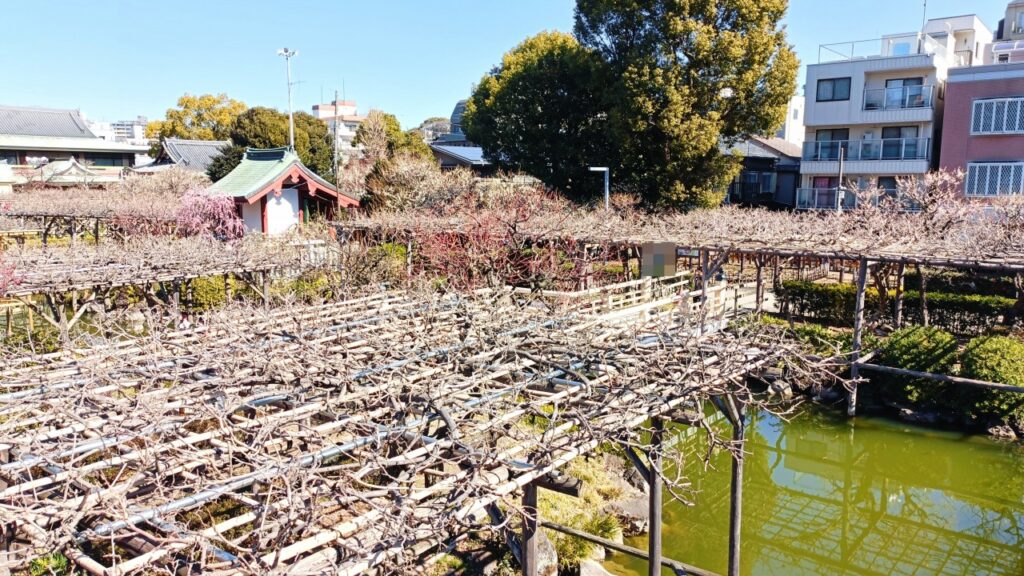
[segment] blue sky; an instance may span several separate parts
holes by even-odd
[[[305,110],[341,89],[365,111],[373,106],[396,114],[404,126],[414,126],[430,115],[449,115],[452,107],[510,48],[529,35],[551,28],[571,32],[574,0],[318,0],[175,1],[81,0],[4,1],[0,38],[0,104],[79,108],[91,118],[111,121],[145,115],[156,120],[184,93],[226,93],[249,104],[286,108],[284,60],[275,54],[283,46],[300,50],[293,62],[295,108]],[[803,64],[816,62],[819,44],[871,38],[920,28],[922,0],[792,0],[785,23]],[[977,13],[994,30],[1009,0],[929,0],[929,17]]]

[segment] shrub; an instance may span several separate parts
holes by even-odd
[[[225,304],[227,300],[225,286],[225,278],[222,276],[213,276],[211,277],[204,277],[191,280],[191,292],[190,297],[187,303],[187,307],[190,311],[199,312],[208,310]]]
[[[30,562],[28,572],[29,576],[66,576],[74,573],[72,569],[70,561],[60,552],[55,552],[35,559]]]
[[[963,353],[961,361],[961,374],[968,378],[1024,387],[1024,342],[1015,338],[1002,336],[979,337],[968,343]],[[1018,393],[986,389],[972,389],[975,403],[975,410],[978,414],[1007,420],[1018,426],[1024,423],[1024,396]]]
[[[932,373],[950,374],[956,362],[958,345],[953,335],[937,327],[922,327],[916,326],[896,331],[883,341],[879,348],[879,363],[892,367]],[[873,390],[884,400],[902,403],[910,403],[927,407],[957,407],[959,394],[957,386],[926,379],[880,373],[873,373],[871,377]]]

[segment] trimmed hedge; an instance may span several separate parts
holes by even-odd
[[[974,339],[964,349],[961,359],[961,375],[968,378],[1024,387],[1024,342],[1014,338],[1002,336],[988,336]],[[973,399],[976,412],[989,417],[1007,420],[1016,425],[1024,424],[1024,394],[985,389],[974,389]]]
[[[927,274],[927,287],[929,291],[955,293],[963,293],[986,294],[1013,298],[1017,295],[1012,277],[987,274],[974,274],[959,272],[944,271],[940,274]],[[905,288],[919,289],[920,283],[920,276],[915,272],[908,271],[904,277],[904,284]]]
[[[931,324],[959,334],[973,335],[983,333],[1000,318],[1010,313],[1016,300],[1001,296],[939,292],[928,292],[928,308]],[[815,319],[838,326],[849,326],[853,324],[856,300],[856,287],[850,284],[822,284],[806,281],[785,281],[783,285],[784,290],[780,297],[782,304],[796,315]],[[922,320],[919,291],[907,290],[904,295],[904,315],[907,322],[920,324]],[[867,288],[865,296],[867,312],[877,309],[879,295],[875,288]],[[889,293],[891,303],[895,301],[895,291]]]
[[[879,345],[878,364],[929,373],[950,374],[957,363],[958,343],[954,336],[941,328],[916,326],[895,331]],[[870,387],[885,401],[932,407],[949,408],[958,405],[959,389],[957,385],[878,372],[871,374],[871,381],[880,385]]]

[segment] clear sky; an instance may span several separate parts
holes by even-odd
[[[519,41],[544,29],[571,31],[574,0],[276,0],[175,0],[167,3],[148,0],[4,0],[0,16],[0,104],[79,108],[91,119],[112,121],[144,115],[157,120],[184,93],[225,93],[247,104],[286,108],[285,64],[276,49],[287,46],[300,52],[293,62],[295,109],[306,110],[344,88],[344,96],[357,102],[362,113],[372,107],[395,113],[407,128],[432,115],[448,116],[456,100],[467,96],[473,84]],[[786,22],[790,37],[803,63],[816,63],[819,44],[875,38],[885,34],[918,30],[922,15],[922,0],[791,0]],[[976,13],[994,30],[1009,0],[928,0],[929,18]]]

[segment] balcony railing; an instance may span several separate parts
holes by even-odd
[[[845,161],[911,160],[927,160],[930,156],[930,138],[892,138],[890,139],[876,139],[829,141],[819,141],[805,142],[803,149],[803,161],[839,161],[841,153]]]
[[[830,210],[851,209],[856,207],[856,196],[849,191],[838,188],[799,188],[796,194],[796,208],[803,210]]]
[[[934,86],[905,86],[901,87],[870,89],[865,89],[863,106],[863,110],[888,110],[922,108],[931,108],[933,104],[933,98]]]
[[[858,194],[849,189],[831,188],[802,188],[797,190],[796,203],[796,208],[802,210],[848,210],[856,208],[858,204]],[[881,205],[888,209],[899,212],[916,212],[921,208],[908,198],[903,196],[895,189],[880,189],[871,196],[862,191],[860,194],[861,198],[867,198],[870,203],[875,206]]]

